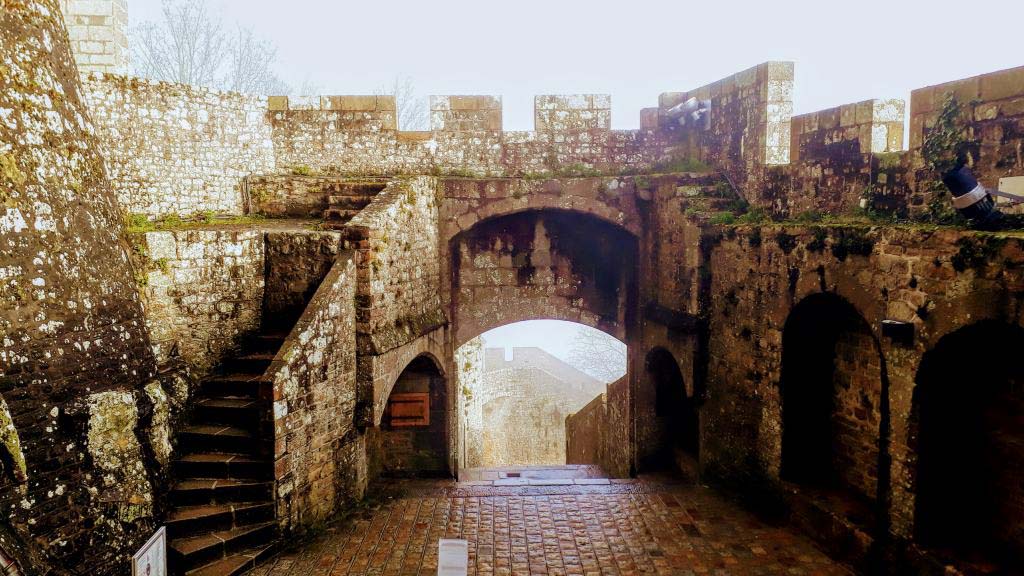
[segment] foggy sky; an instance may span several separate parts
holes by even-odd
[[[316,84],[324,94],[369,94],[398,75],[411,76],[421,94],[484,94],[503,95],[505,129],[532,129],[532,96],[553,93],[612,93],[613,128],[637,128],[640,108],[656,106],[658,93],[692,89],[768,60],[796,61],[795,110],[802,113],[872,98],[909,98],[910,89],[1024,64],[1020,27],[1024,19],[1024,1],[977,0],[972,2],[887,0],[837,1],[784,0],[753,2],[726,0],[703,2],[634,0],[617,2],[564,0],[497,2],[481,0],[383,1],[281,0],[206,0],[227,22],[239,21],[278,46],[278,72],[290,85]],[[132,22],[157,16],[161,0],[127,0]]]

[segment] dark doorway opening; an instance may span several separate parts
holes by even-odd
[[[385,476],[446,476],[450,474],[448,463],[448,402],[446,380],[433,359],[427,356],[419,356],[408,365],[398,378],[391,393],[381,422],[379,440],[379,472]]]
[[[822,293],[806,297],[791,311],[784,328],[780,387],[782,406],[782,451],[781,476],[785,480],[815,491],[836,501],[830,505],[848,508],[846,516],[860,525],[872,522],[871,511],[878,489],[879,436],[882,417],[882,361],[878,345],[866,321],[848,301],[834,294]]]
[[[648,444],[654,448],[641,455],[641,471],[679,467],[680,458],[688,458],[696,462],[699,455],[699,424],[698,413],[692,390],[688,390],[678,363],[670,352],[662,348],[655,348],[649,352],[645,360],[645,372],[648,383],[645,404],[652,405],[653,410],[640,410],[639,433],[641,446]]]
[[[915,515],[915,539],[925,546],[963,564],[968,573],[1003,574],[1024,574],[1024,399],[1024,366],[1020,354],[1024,347],[1024,328],[987,320],[964,328],[942,338],[923,358],[917,376],[914,403],[917,463]]]

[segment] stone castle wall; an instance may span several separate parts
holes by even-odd
[[[273,399],[273,417],[277,518],[282,527],[299,531],[322,522],[343,506],[362,498],[367,483],[366,440],[356,430],[356,318],[355,301],[357,278],[355,259],[351,251],[340,254],[265,374]]]
[[[1017,238],[999,239],[952,230],[751,228],[720,240],[711,253],[712,293],[734,295],[711,301],[708,388],[714,391],[702,411],[704,464],[713,475],[739,483],[779,479],[781,414],[778,388],[783,330],[790,310],[806,296],[826,291],[848,300],[865,320],[879,346],[860,344],[838,356],[843,391],[840,397],[843,429],[857,431],[861,441],[849,444],[852,452],[839,455],[857,463],[858,474],[870,474],[879,420],[887,419],[891,428],[890,453],[892,460],[890,493],[893,531],[909,537],[913,517],[914,463],[912,404],[916,372],[923,354],[943,336],[960,327],[989,318],[1018,323],[1014,292],[1022,279],[1005,268],[1020,259],[1022,246]],[[883,319],[912,323],[915,337],[908,348],[880,334]],[[879,352],[886,363],[886,392],[869,375],[878,371],[842,367],[851,363],[869,367],[878,362]],[[857,476],[849,479],[867,493],[873,486],[874,479]],[[883,403],[888,405],[888,415],[877,412]],[[979,260],[978,251],[990,254]]]
[[[333,265],[340,251],[341,233],[326,231],[270,231],[266,233],[265,287],[262,311],[263,315],[262,325],[268,332],[290,328],[301,315]]]
[[[566,463],[565,417],[583,407],[590,399],[604,391],[604,385],[539,348],[514,348],[512,360],[505,361],[503,349],[487,349],[482,372],[468,385],[464,402],[465,451],[473,457],[464,461],[467,467],[493,467]],[[464,371],[460,366],[460,379]]]
[[[181,359],[195,377],[205,375],[249,336],[263,328],[273,332],[290,330],[334,262],[340,248],[340,233],[257,227],[242,229],[225,229],[212,226],[206,229],[147,232],[132,234],[134,264],[137,270],[136,283],[143,296],[146,322],[154,355],[161,365]]]
[[[394,360],[417,347],[416,340],[447,325],[447,319],[441,307],[440,282],[441,262],[438,238],[438,197],[436,180],[428,176],[394,180],[361,212],[346,226],[347,241],[356,253],[359,281],[357,291],[358,342],[361,354],[360,376],[361,398],[372,415],[372,422],[379,423],[391,389],[405,364],[393,364]]]
[[[631,419],[629,405],[629,376],[624,377],[608,385],[605,393],[599,396],[575,413],[568,416],[565,421],[566,435],[566,464],[595,464],[614,477],[629,477],[635,469],[630,439]]]
[[[558,319],[576,322],[603,329],[620,338],[624,337],[626,328],[626,311],[636,288],[636,278],[629,263],[636,257],[636,240],[621,229],[595,219],[573,218],[557,212],[523,212],[484,222],[453,241],[452,305],[457,341],[462,342],[500,325],[531,319]]]
[[[1018,67],[912,91],[910,107],[910,163],[913,185],[908,202],[912,209],[916,207],[926,208],[937,198],[944,200],[948,195],[937,181],[939,177],[929,168],[923,146],[930,136],[947,131],[938,120],[950,95],[955,98],[960,110],[952,125],[952,142],[969,156],[972,169],[979,181],[989,188],[997,187],[1001,177],[1024,175],[1024,67]]]
[[[111,574],[157,523],[172,416],[184,401],[182,379],[152,380],[157,360],[167,360],[175,344],[199,373],[239,334],[257,325],[261,306],[297,314],[300,300],[314,294],[273,368],[266,392],[272,397],[279,521],[291,530],[315,524],[361,494],[369,477],[364,429],[379,422],[391,388],[412,359],[428,354],[450,376],[453,347],[495,324],[532,317],[565,317],[596,325],[630,341],[670,349],[701,406],[700,458],[706,477],[745,489],[764,487],[792,493],[781,473],[782,418],[778,385],[786,320],[796,303],[813,294],[830,293],[846,299],[866,321],[869,337],[842,340],[837,361],[839,445],[845,484],[876,501],[896,536],[912,536],[916,482],[915,373],[923,355],[940,337],[983,318],[1020,326],[1020,238],[908,227],[709,226],[700,209],[723,209],[733,192],[781,216],[855,208],[922,214],[945,201],[925,141],[936,134],[953,139],[986,184],[1024,174],[1020,68],[915,91],[911,101],[910,152],[900,152],[900,104],[874,101],[791,118],[792,65],[770,62],[691,92],[664,94],[635,131],[610,131],[607,98],[595,95],[537,97],[533,132],[503,132],[500,101],[492,97],[441,96],[431,101],[431,131],[401,132],[392,97],[326,97],[310,101],[243,96],[107,76],[80,83],[55,0],[9,3],[1,16],[0,235],[4,242],[0,324],[2,460],[0,502],[10,514],[0,533],[4,553],[47,570],[83,565]],[[270,240],[253,231],[161,232],[146,237],[146,265],[134,266],[120,217],[124,211],[158,215],[209,212],[315,216],[327,193],[314,187],[340,175],[391,176],[407,173],[435,174],[394,180],[342,235],[349,248],[326,274],[335,238]],[[633,473],[643,430],[639,368],[644,349],[631,352],[631,375],[609,386],[603,399],[569,419],[568,453],[595,459],[615,476]],[[678,125],[666,112],[689,95],[712,101],[708,125]],[[908,323],[915,331],[909,344],[883,334],[882,320]],[[960,115],[942,119],[946,93],[958,97]],[[76,43],[92,34],[92,21],[74,21]],[[580,444],[574,428],[600,439],[600,446]],[[1019,492],[1008,486],[1012,514],[1021,509]],[[876,380],[869,352],[873,347],[880,358]],[[705,175],[666,176],[694,167]],[[269,261],[274,283],[261,282]],[[259,178],[274,185],[250,190]]]
[[[658,108],[645,110],[642,114],[642,126],[651,126],[669,134],[686,151],[682,156],[695,157],[724,171],[733,185],[752,203],[758,203],[766,167],[788,164],[790,159],[790,120],[793,113],[792,92],[794,68],[792,62],[768,62],[688,92],[670,92],[659,95]],[[692,121],[681,127],[667,115],[669,109],[691,98],[710,101],[711,107],[706,126]]]
[[[197,377],[214,368],[224,355],[238,345],[241,338],[259,328],[262,316],[265,282],[264,263],[266,256],[264,233],[259,230],[195,230],[191,231],[157,231],[138,234],[136,238],[136,264],[140,275],[137,281],[144,296],[147,324],[155,357],[160,364],[175,358],[181,358]]]
[[[248,213],[250,203],[243,179],[248,175],[272,172],[275,166],[264,102],[259,97],[121,76],[104,75],[85,79],[85,96],[101,142],[110,177],[123,211],[155,217],[168,214],[189,215],[206,213],[239,214]]]
[[[901,171],[897,169],[890,179],[886,171],[899,167],[900,163],[893,155],[899,156],[903,151],[904,102],[900,100],[871,100],[793,117],[791,129],[791,164],[784,169],[774,169],[765,193],[776,209],[794,215],[815,211],[843,214],[867,207],[880,208],[887,199],[878,192],[900,185]],[[899,202],[889,202],[895,210]],[[878,190],[871,190],[876,185],[883,186]]]
[[[490,96],[435,96],[431,98],[431,131],[419,132],[398,132],[394,96],[326,96],[315,98],[270,97],[268,105],[277,164],[283,168],[297,168],[365,175],[424,174],[473,174],[497,176],[563,172],[568,169],[583,169],[613,172],[649,165],[664,157],[666,142],[653,131],[611,131],[610,126],[610,101],[608,95],[578,95],[570,96],[536,96],[534,132],[503,132],[501,98]]]
[[[483,338],[477,337],[456,348],[453,356],[456,380],[453,389],[457,394],[455,405],[459,420],[454,438],[461,449],[456,455],[461,465],[465,467],[472,467],[472,463],[481,461],[481,445],[477,442],[471,442],[470,438],[474,433],[470,424],[475,409],[473,392],[482,386],[485,363],[485,351]]]
[[[137,419],[137,412],[155,404],[145,389],[156,369],[115,194],[108,182],[57,0],[5,2],[0,14],[0,212],[0,427],[0,503],[5,521],[0,526],[0,547],[26,569],[58,573],[66,567],[89,566],[98,573],[112,573],[126,563],[126,553],[145,541],[156,523],[153,487],[159,478],[159,463],[147,459],[143,450],[156,447],[149,432],[154,424]],[[164,410],[166,395],[157,383],[152,390]]]

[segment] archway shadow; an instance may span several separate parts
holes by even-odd
[[[944,561],[953,562],[970,574],[1024,574],[1024,364],[1019,357],[1024,345],[1024,328],[996,321],[982,321],[946,335],[924,356],[916,376],[910,435],[916,455],[914,540]]]

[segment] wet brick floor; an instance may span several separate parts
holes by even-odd
[[[541,478],[534,484],[502,484],[505,474],[491,482],[415,481],[392,482],[397,495],[380,499],[381,505],[359,512],[294,550],[286,550],[251,573],[260,576],[332,576],[352,574],[380,576],[435,575],[437,570],[437,541],[441,538],[463,538],[470,542],[469,573],[483,576],[532,574],[569,575],[757,575],[766,574],[811,575],[850,574],[848,570],[830,560],[805,537],[788,529],[766,525],[734,503],[705,487],[650,479],[596,482],[592,475],[573,472],[560,479],[558,474],[523,474]]]

